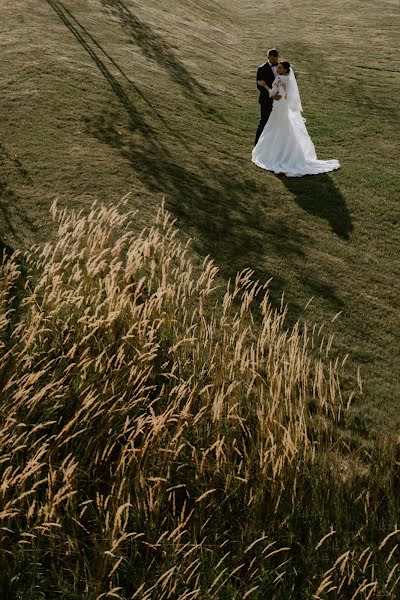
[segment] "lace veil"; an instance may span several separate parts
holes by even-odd
[[[301,113],[303,111],[300,96],[296,79],[292,68],[290,67],[288,80],[287,99],[288,105],[291,110],[295,112]]]

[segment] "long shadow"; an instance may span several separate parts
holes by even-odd
[[[113,147],[130,163],[135,174],[149,191],[165,196],[167,207],[194,239],[194,246],[200,255],[210,255],[224,278],[234,277],[239,270],[249,267],[254,270],[256,278],[263,282],[273,277],[270,287],[271,298],[274,304],[279,305],[282,292],[286,288],[288,269],[305,257],[304,246],[307,242],[306,236],[284,221],[275,219],[269,220],[261,203],[253,200],[259,190],[253,178],[242,175],[238,166],[229,161],[220,167],[194,172],[170,156],[165,155],[145,144],[139,147],[133,142],[129,133],[121,134],[117,129],[112,118],[103,115],[86,121],[86,131],[100,141]],[[322,296],[338,311],[343,305],[332,287],[321,281],[313,274],[302,271],[299,277],[311,296]],[[268,252],[281,257],[283,266],[275,267],[273,271],[268,268]],[[290,318],[295,321],[303,312],[304,306],[291,303]]]
[[[135,164],[135,170],[139,170],[139,161],[136,160],[138,153],[142,153],[144,165],[151,163],[151,174],[145,165],[142,171],[142,176],[146,178],[150,190],[155,188],[150,182],[157,182],[157,189],[161,189],[172,194],[171,179],[175,182],[177,186],[182,185],[183,179],[190,181],[190,176],[180,172],[170,153],[158,136],[156,131],[148,124],[132,102],[128,94],[93,47],[94,46],[105,55],[131,85],[132,83],[123,71],[87,30],[59,0],[45,0],[91,58],[108,83],[127,114],[129,122],[128,126],[129,136],[136,132],[141,133],[140,152],[130,139],[125,144],[124,139],[116,129],[115,122],[106,119],[98,118],[94,126],[97,131],[97,136],[104,142],[119,149],[126,158]],[[162,55],[171,65],[175,63],[156,35],[156,47],[164,48]],[[188,75],[183,66],[179,67],[179,61],[174,67],[176,73],[183,75]],[[200,158],[198,162],[210,171],[211,167]],[[181,145],[189,149],[185,141],[180,136],[179,140]],[[84,119],[88,126],[89,131],[91,119]],[[128,10],[130,22],[134,18]],[[203,188],[204,184],[199,180],[198,184]],[[134,91],[138,91],[136,85]],[[194,87],[194,83],[190,88]]]
[[[69,11],[65,9],[62,3],[57,0],[45,0],[55,12],[63,23],[74,36],[78,42],[91,58],[110,86],[113,92],[123,106],[129,116],[131,128],[135,129],[146,135],[150,141],[155,144],[152,140],[155,133],[151,127],[141,115],[124,89],[95,51],[85,37],[85,31],[71,15]]]
[[[171,158],[169,151],[160,139],[156,132],[147,122],[133,103],[128,93],[111,72],[109,68],[94,49],[93,46],[99,50],[121,74],[130,87],[142,98],[151,109],[152,113],[179,142],[186,150],[190,150],[185,140],[176,134],[165,119],[155,109],[145,96],[126,74],[120,66],[104,49],[91,34],[76,18],[66,6],[59,0],[46,0],[49,5],[87,53],[108,82],[115,95],[125,110],[129,118],[129,127],[132,132],[137,131],[143,135],[142,143],[143,147],[149,148],[153,151],[159,152],[161,148],[163,153]],[[200,85],[192,78],[183,65],[168,51],[168,47],[157,34],[153,34],[148,26],[140,24],[139,29],[145,31],[147,36],[154,37],[153,47],[159,49],[166,63],[170,65],[173,72],[183,77],[182,85],[192,91],[196,86],[201,89]],[[123,11],[131,26],[136,22],[136,18],[120,1],[112,0],[112,5]],[[213,108],[206,107],[202,100],[200,108],[207,113],[207,118],[214,112]],[[210,166],[205,164],[200,157],[199,162],[210,171]]]
[[[175,135],[173,130],[166,119],[161,114],[154,105],[133,81],[128,76],[122,68],[106,50],[101,45],[86,28],[71,12],[62,2],[58,1],[58,7],[62,14],[64,12],[64,17],[69,19],[69,21],[75,23],[76,27],[74,34],[77,31],[86,36],[97,49],[103,54],[122,76],[128,85],[134,92],[138,96],[146,103],[158,120],[162,122],[165,128],[168,129],[171,134]],[[83,48],[87,51],[86,47]],[[64,18],[63,21],[65,23]]]
[[[327,220],[334,233],[343,239],[348,240],[353,229],[353,224],[343,196],[336,186],[331,178],[327,173],[315,176],[306,176],[299,178],[281,177],[281,179],[287,189],[294,197],[297,204],[304,210],[318,217]]]
[[[131,35],[133,40],[147,58],[149,58],[161,65],[173,80],[180,86],[182,90],[196,106],[200,111],[209,115],[217,115],[217,111],[211,107],[205,106],[203,97],[210,94],[206,87],[199,83],[196,79],[185,66],[175,55],[166,41],[147,24],[140,20],[138,16],[133,13],[122,0],[101,0],[103,6],[117,16],[120,20],[125,30]]]
[[[78,42],[88,54],[102,74],[110,86],[113,92],[125,110],[129,118],[129,122],[131,131],[138,131],[146,137],[146,144],[159,149],[161,147],[164,153],[168,154],[168,150],[157,136],[157,132],[149,125],[134,104],[129,95],[91,45],[96,47],[110,62],[119,72],[123,77],[127,83],[141,99],[145,101],[152,113],[176,139],[178,139],[182,146],[187,148],[187,145],[182,138],[177,136],[163,116],[156,110],[154,106],[127,75],[117,62],[111,57],[90,33],[76,18],[69,9],[65,7],[61,1],[57,0],[46,0],[47,2],[55,12],[63,23],[74,36]]]
[[[101,0],[102,4],[119,18],[125,28],[130,34],[135,42],[140,48],[145,56],[157,62],[163,66],[177,83],[191,93],[195,93],[208,94],[207,89],[198,82],[175,55],[167,42],[148,25],[139,19],[126,5],[122,0]]]

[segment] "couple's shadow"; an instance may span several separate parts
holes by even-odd
[[[328,174],[322,174],[320,175],[309,175],[298,178],[294,177],[287,177],[283,175],[277,175],[288,190],[294,197],[297,204],[304,210],[318,217],[326,220],[335,234],[345,240],[349,239],[350,235],[353,230],[353,226],[350,214],[343,196],[331,178]]]

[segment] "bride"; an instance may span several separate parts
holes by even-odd
[[[282,173],[289,177],[295,177],[325,173],[340,168],[338,160],[318,160],[316,154],[314,145],[306,129],[302,115],[302,107],[296,79],[290,65],[287,61],[283,61],[278,64],[276,77],[271,88],[265,85],[270,97],[274,99],[272,112],[257,143],[252,152],[252,162],[264,169],[275,172],[277,174]]]

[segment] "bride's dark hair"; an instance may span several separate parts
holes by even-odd
[[[289,62],[287,61],[280,61],[280,63],[283,67],[288,74],[291,66]]]

